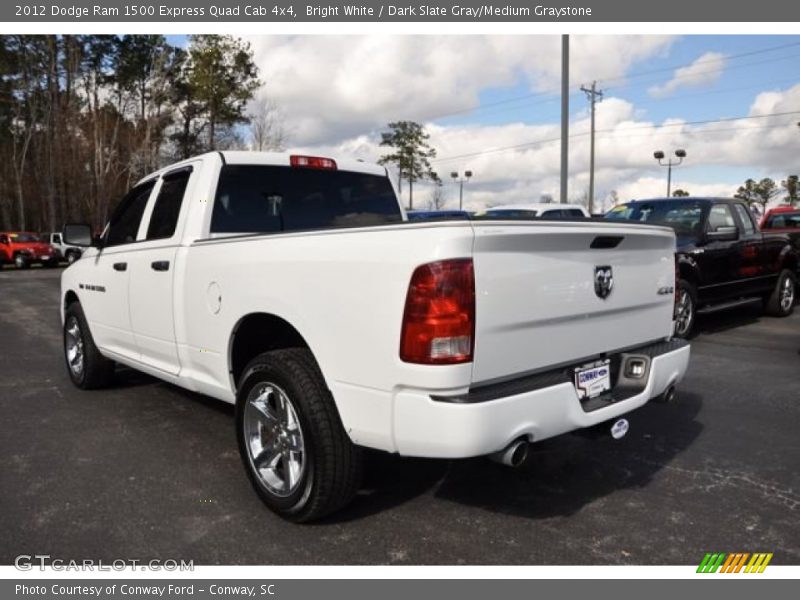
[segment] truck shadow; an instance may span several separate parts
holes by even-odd
[[[727,331],[757,323],[763,319],[768,319],[772,317],[765,316],[763,308],[758,304],[744,306],[734,309],[721,311],[702,315],[698,315],[694,332],[691,336],[694,338],[700,335],[717,333]]]
[[[597,500],[622,489],[643,487],[698,438],[704,426],[695,419],[702,405],[702,396],[684,391],[676,403],[667,405],[651,403],[629,415],[632,430],[623,440],[615,441],[609,437],[593,440],[577,435],[566,435],[532,445],[528,459],[516,470],[480,458],[456,461],[408,459],[377,453],[370,457],[364,493],[349,507],[328,519],[331,523],[358,519],[395,507],[425,493],[431,493],[436,499],[479,508],[493,512],[535,519],[570,515]]]

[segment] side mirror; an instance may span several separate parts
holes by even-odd
[[[64,226],[62,238],[64,244],[82,247],[88,247],[96,245],[93,241],[91,225],[85,224],[67,224]]]
[[[734,226],[728,227],[718,227],[715,231],[707,232],[705,237],[709,241],[733,241],[738,240],[739,236],[738,228]]]

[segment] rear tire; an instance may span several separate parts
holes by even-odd
[[[237,396],[236,426],[239,449],[245,469],[257,494],[268,507],[283,518],[296,522],[305,522],[320,518],[341,508],[351,500],[360,485],[362,466],[362,450],[351,442],[344,429],[332,398],[312,354],[307,349],[285,349],[263,353],[250,362],[241,378]]]
[[[697,305],[697,293],[695,287],[691,283],[683,279],[679,279],[679,292],[676,310],[675,327],[674,336],[679,338],[686,339],[692,335],[696,319]]]
[[[73,264],[80,256],[80,254],[74,251],[69,251],[66,255],[66,260],[68,264],[69,265]]]
[[[787,269],[783,269],[780,273],[773,292],[767,297],[765,306],[767,314],[778,317],[785,317],[791,315],[794,309],[795,294],[797,285],[797,279],[795,274]]]
[[[22,254],[17,254],[14,258],[14,262],[17,269],[26,269],[30,267],[30,264],[25,258]]]
[[[85,390],[102,388],[108,385],[113,377],[114,371],[114,362],[104,357],[97,348],[94,342],[81,306],[79,302],[74,302],[66,308],[63,333],[64,351],[67,369],[73,383],[78,387]]]

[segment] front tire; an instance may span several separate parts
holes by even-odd
[[[14,262],[17,269],[26,269],[30,267],[30,263],[25,258],[22,254],[17,254],[14,259]]]
[[[95,389],[105,387],[111,381],[114,371],[114,362],[101,355],[94,342],[81,306],[78,302],[74,302],[66,308],[63,333],[65,359],[68,372],[73,383],[81,389]]]
[[[239,449],[247,473],[256,492],[268,507],[282,517],[295,522],[304,522],[320,518],[341,508],[351,500],[359,486],[362,468],[362,451],[350,441],[343,427],[334,403],[312,354],[307,349],[285,349],[263,353],[250,362],[241,378],[237,398],[236,424]]]
[[[693,285],[684,279],[679,279],[679,291],[676,309],[674,335],[679,338],[686,339],[692,334],[696,318],[697,302],[697,293]]]
[[[796,275],[788,269],[784,269],[780,273],[774,289],[766,301],[766,311],[768,315],[779,317],[785,317],[791,315],[794,309],[795,294],[797,283]]]
[[[72,265],[79,257],[80,259],[80,254],[74,251],[69,251],[66,255],[66,260],[68,264],[68,265]]]

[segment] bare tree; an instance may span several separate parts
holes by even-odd
[[[283,117],[273,101],[265,99],[256,102],[250,117],[249,133],[251,150],[260,151],[284,151],[287,145],[288,136],[283,123]]]

